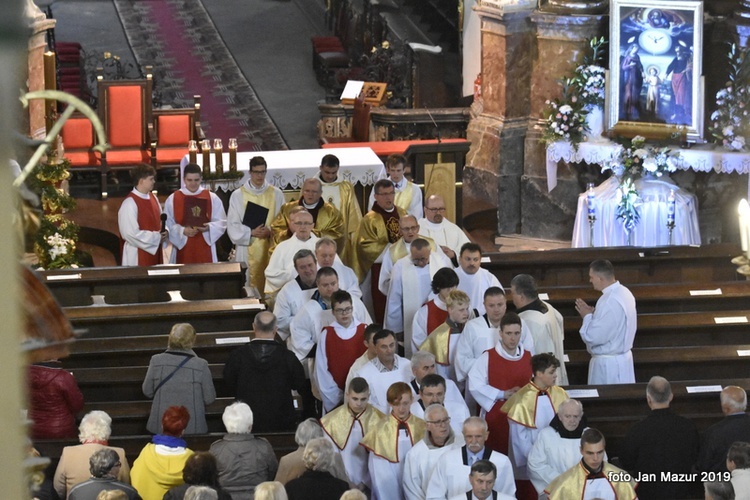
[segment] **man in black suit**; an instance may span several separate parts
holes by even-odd
[[[727,453],[731,445],[736,441],[750,442],[750,417],[745,413],[747,406],[747,394],[743,388],[736,386],[728,386],[722,390],[720,398],[722,411],[725,416],[722,420],[707,429],[704,436],[698,462],[698,470],[702,472],[727,472],[726,461]]]
[[[690,493],[691,484],[679,481],[661,482],[661,472],[689,474],[698,454],[699,439],[697,430],[693,422],[674,413],[670,408],[673,395],[669,381],[662,377],[656,376],[649,381],[646,392],[646,399],[651,412],[647,417],[631,427],[626,435],[620,456],[622,467],[636,477],[640,474],[656,474],[657,481],[642,481],[637,488],[639,499],[686,498]]]

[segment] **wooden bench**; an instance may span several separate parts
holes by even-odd
[[[484,255],[491,261],[481,265],[497,276],[501,283],[508,287],[515,274],[530,274],[535,278],[540,288],[547,286],[579,286],[589,283],[588,267],[591,262],[598,259],[608,259],[614,264],[616,277],[623,283],[704,283],[714,281],[729,281],[737,279],[736,267],[730,260],[742,252],[736,244],[723,243],[698,247],[684,246],[657,247],[651,248],[621,247],[582,249],[564,249],[507,253],[492,253]]]
[[[85,337],[89,338],[100,337],[117,337],[141,335],[160,335],[167,334],[175,323],[189,322],[198,331],[206,332],[219,331],[241,331],[251,327],[254,316],[257,312],[265,309],[265,305],[254,299],[244,299],[230,299],[187,301],[176,301],[141,304],[111,305],[79,307],[68,307],[63,309],[74,328],[86,330]]]
[[[243,287],[245,283],[244,274],[239,263],[233,262],[222,263],[156,266],[152,267],[111,267],[37,271],[42,281],[46,284],[63,307],[92,305],[91,295],[103,295],[108,304],[130,304],[152,302],[163,302],[169,300],[168,291],[179,290],[186,300],[227,299],[244,297]]]

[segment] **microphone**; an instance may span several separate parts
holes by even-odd
[[[441,140],[440,131],[438,126],[433,116],[430,111],[426,106],[425,108],[424,108],[430,118],[432,122],[435,127],[436,137],[439,145],[440,143],[441,145]]]
[[[167,214],[163,213],[160,215],[161,221],[161,227],[160,232],[162,233],[166,231],[166,228]]]

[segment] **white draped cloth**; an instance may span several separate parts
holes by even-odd
[[[363,366],[361,370],[355,375],[363,378],[367,381],[370,388],[370,398],[369,402],[375,407],[386,415],[390,413],[390,409],[386,395],[388,389],[394,382],[404,382],[408,384],[413,377],[411,367],[411,363],[408,359],[395,355],[395,363],[393,371],[380,371],[377,365],[380,365],[377,358],[375,358]]]
[[[460,448],[463,444],[463,439],[462,434],[455,435],[450,437],[448,442],[442,447],[436,447],[430,443],[426,432],[424,437],[420,442],[416,443],[406,456],[403,475],[404,498],[407,500],[424,500],[426,495],[429,479],[438,460],[447,452],[456,447]]]
[[[209,222],[209,229],[201,234],[207,245],[211,246],[212,258],[212,262],[217,262],[216,248],[215,244],[225,232],[227,228],[227,217],[221,200],[215,193],[210,193],[211,205],[211,219]],[[174,208],[174,193],[167,198],[163,211],[167,214],[167,227],[169,234],[169,240],[173,247],[169,261],[171,263],[176,263],[177,253],[177,249],[182,249],[187,243],[188,237],[184,235],[184,227],[178,224],[175,219]],[[190,192],[186,187],[179,190],[184,196],[197,196],[205,190],[201,187],[194,193]]]
[[[303,306],[312,296],[317,289],[313,288],[306,290],[302,290],[297,280],[293,279],[284,285],[278,293],[275,300],[273,312],[277,319],[278,334],[285,342],[290,335],[290,324],[295,315],[300,311]]]
[[[368,464],[372,481],[372,500],[404,500],[402,481],[404,464],[407,453],[412,449],[411,439],[406,430],[400,430],[397,445],[399,462],[393,463],[370,452],[368,459]]]
[[[460,495],[465,499],[465,493],[471,490],[471,485],[469,481],[470,469],[469,463],[464,463],[462,455],[462,448],[458,446],[445,453],[436,463],[429,481],[426,497],[427,500],[442,500]],[[504,454],[492,450],[489,460],[496,466],[498,473],[493,490],[515,498],[516,488],[511,462]]]
[[[458,290],[465,292],[469,296],[470,302],[470,306],[478,312],[478,316],[485,314],[484,299],[484,293],[490,287],[498,287],[504,290],[497,277],[485,269],[481,268],[474,274],[470,275],[465,272],[459,267],[454,270],[459,278]]]
[[[231,241],[236,245],[235,256],[235,261],[247,263],[248,259],[248,248],[252,243],[253,239],[251,233],[252,229],[246,226],[242,222],[246,207],[242,191],[241,189],[236,189],[232,194],[230,198],[229,208],[227,214],[227,233]],[[265,182],[261,188],[256,188],[249,179],[243,185],[244,189],[257,196],[261,196],[269,187],[274,190],[274,199],[275,205],[273,208],[274,218],[278,213],[285,201],[283,193],[280,189]]]
[[[335,408],[343,401],[344,391],[338,387],[328,367],[330,362],[326,349],[326,342],[328,338],[328,331],[322,328],[319,338],[315,361],[315,371],[319,389],[322,399],[323,406],[326,413],[331,411]],[[333,327],[338,337],[344,340],[350,340],[356,333],[358,328],[361,323],[352,321],[349,327],[344,327],[334,320],[329,326]]]
[[[527,469],[530,480],[539,494],[558,476],[577,464],[581,460],[580,445],[580,439],[562,438],[556,430],[551,427],[546,427],[540,431],[528,456]]]
[[[264,274],[266,279],[265,286],[265,295],[274,295],[288,282],[296,275],[293,258],[297,251],[305,248],[315,253],[315,245],[319,238],[315,235],[311,233],[309,239],[305,241],[300,240],[295,233],[292,237],[279,243],[275,248],[272,253]]]
[[[643,203],[637,208],[641,218],[633,230],[632,245],[647,247],[669,245],[667,224],[668,216],[668,199],[671,192],[675,194],[675,226],[673,233],[672,245],[702,244],[698,219],[698,205],[696,196],[677,187],[669,177],[663,177],[658,179],[640,179],[634,182]],[[594,247],[629,246],[629,238],[621,219],[617,219],[616,209],[620,201],[617,191],[619,183],[616,177],[612,176],[594,189],[594,207],[596,219],[594,226]],[[577,212],[573,231],[572,244],[574,248],[590,246],[590,231],[588,219],[588,209],[587,192],[579,195]]]
[[[495,346],[500,339],[499,328],[491,326],[485,314],[484,315],[477,318],[471,319],[466,325],[456,347],[455,368],[457,377],[459,382],[466,380],[471,369],[481,354]],[[532,335],[526,322],[522,320],[521,345],[532,355],[536,352],[548,352],[546,351],[536,351]]]
[[[535,418],[535,424],[536,428],[527,427],[509,419],[510,434],[509,447],[509,457],[514,467],[514,474],[516,479],[521,480],[529,479],[527,468],[527,460],[532,447],[535,442],[540,431],[548,427],[556,412],[549,397],[541,396],[537,398],[537,404]]]
[[[588,385],[635,383],[634,368],[631,349],[633,345],[637,327],[637,315],[635,299],[631,292],[617,281],[604,289],[602,295],[598,300],[593,314],[588,314],[584,317],[580,333],[592,358],[589,365]]]
[[[534,310],[525,310],[518,314],[522,320],[523,325],[528,327],[533,339],[533,349],[532,353],[553,353],[560,363],[560,367],[557,370],[558,379],[557,384],[563,386],[568,385],[568,379],[565,366],[564,353],[564,335],[563,318],[561,314],[547,302],[543,302],[548,309],[546,313]]]
[[[461,247],[466,243],[470,242],[469,238],[460,227],[444,218],[440,224],[431,222],[424,217],[418,221],[420,228],[420,234],[427,236],[434,240],[437,245],[447,247],[454,251],[457,257],[459,256]]]
[[[157,251],[161,251],[161,232],[155,231],[141,230],[138,223],[138,209],[136,203],[133,199],[126,197],[122,203],[118,212],[118,225],[120,234],[124,242],[121,262],[122,266],[138,266],[138,250],[139,248],[155,256]],[[144,194],[133,188],[132,192],[134,195],[146,200],[150,199],[151,193]]]
[[[450,400],[446,397],[443,404],[450,418],[451,418],[450,425],[458,439],[462,440],[463,423],[470,415],[466,402],[462,399],[458,401]],[[422,405],[421,399],[418,399],[412,404],[410,412],[414,415],[424,420],[424,409]]]

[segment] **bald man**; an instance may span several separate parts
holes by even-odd
[[[726,459],[729,448],[733,442],[738,441],[750,442],[750,416],[746,415],[747,401],[747,394],[743,388],[736,386],[728,386],[722,390],[720,397],[721,407],[724,418],[707,429],[704,434],[697,466],[700,472],[727,472]]]
[[[448,258],[452,260],[454,267],[458,266],[457,258],[462,246],[470,241],[462,229],[452,222],[445,218],[446,208],[445,202],[441,196],[437,195],[431,195],[425,200],[424,207],[424,218],[419,219],[418,223],[420,227],[421,234],[434,240],[440,247]]]
[[[265,293],[267,297],[273,298],[280,289],[288,282],[293,279],[294,265],[293,257],[299,250],[306,249],[314,252],[316,243],[319,238],[312,233],[313,225],[313,216],[302,207],[293,210],[290,215],[289,226],[293,233],[292,237],[283,241],[274,249],[265,271]]]

